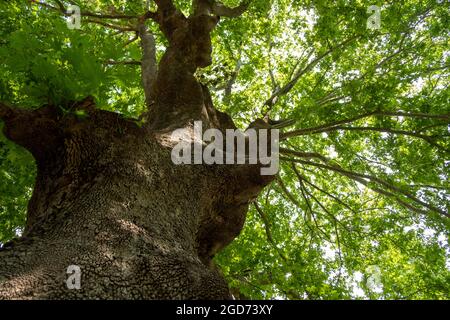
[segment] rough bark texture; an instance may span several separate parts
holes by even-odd
[[[171,44],[161,61],[154,87],[155,102],[149,111],[147,125],[143,127],[114,113],[96,109],[92,98],[73,103],[72,111],[84,110],[86,117],[79,117],[74,113],[62,114],[56,106],[47,105],[33,111],[13,108],[0,103],[0,117],[5,123],[4,134],[11,140],[29,150],[36,159],[38,171],[34,192],[29,204],[27,222],[23,237],[9,243],[0,250],[0,299],[59,299],[64,298],[107,299],[228,299],[230,295],[226,282],[212,262],[214,255],[233,240],[242,229],[249,204],[273,177],[260,176],[260,165],[213,166],[203,165],[175,165],[171,160],[171,150],[177,141],[171,141],[171,131],[180,128],[190,128],[195,120],[202,120],[205,128],[234,129],[233,121],[227,115],[216,110],[207,89],[199,84],[193,75],[196,69],[211,63],[211,44],[209,34],[219,19],[208,15],[198,15],[186,18],[167,1],[157,1],[159,8],[155,18]],[[67,269],[71,264],[81,267],[81,290],[69,290],[66,285]]]

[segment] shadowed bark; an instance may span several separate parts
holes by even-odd
[[[70,112],[63,114],[57,106],[46,105],[32,111],[0,104],[0,118],[5,122],[4,131],[7,138],[29,150],[36,160],[38,172],[33,195],[28,207],[26,228],[22,237],[7,244],[0,250],[0,299],[55,299],[78,298],[91,299],[228,299],[230,295],[227,284],[211,259],[239,234],[243,226],[249,204],[274,177],[260,175],[260,165],[209,166],[205,165],[174,165],[171,159],[171,151],[176,142],[170,137],[174,129],[192,127],[194,121],[201,120],[205,129],[210,128],[226,129],[235,127],[229,116],[215,109],[207,88],[201,85],[194,76],[195,69],[211,64],[211,33],[219,18],[205,13],[186,17],[174,7],[171,1],[157,1],[158,11],[139,18],[142,46],[150,48],[142,62],[144,87],[151,83],[151,90],[146,91],[148,108],[146,126],[140,127],[131,120],[114,113],[97,109],[91,97],[74,103]],[[157,21],[169,41],[169,46],[156,69],[151,38],[142,23],[147,17]],[[66,270],[71,264],[81,267],[81,290],[69,290],[66,285]]]

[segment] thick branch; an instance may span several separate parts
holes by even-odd
[[[172,0],[155,0],[155,2],[157,5],[159,10],[163,10],[174,11],[176,10],[176,7],[174,5]]]
[[[150,19],[156,22],[158,22],[158,13],[156,12],[148,11],[141,17],[139,18],[143,21],[147,21],[146,20]]]
[[[58,110],[51,106],[44,106],[35,110],[8,107],[5,103],[0,103],[0,119],[4,121],[5,125],[3,131],[6,137],[10,140],[30,151],[37,160],[45,160],[46,154],[56,151],[56,146],[60,141],[61,132],[57,125],[56,120],[58,116]]]
[[[13,113],[13,109],[5,104],[1,102],[0,103],[0,119],[2,120],[6,120],[11,117]]]
[[[241,16],[247,9],[251,1],[245,0],[237,7],[233,8],[228,7],[217,1],[214,1],[212,8],[212,12],[214,15],[233,18]]]
[[[232,91],[232,89],[235,83],[242,65],[242,62],[240,58],[239,58],[236,63],[235,68],[231,77],[228,81],[225,88],[223,101],[227,104],[229,103],[231,97]]]
[[[240,5],[234,8],[228,7],[222,3],[216,0],[193,0],[192,4],[193,12],[193,16],[207,15],[210,16],[210,15],[233,18],[238,17],[244,13],[248,7],[251,1],[247,0],[242,1]]]
[[[142,54],[141,71],[141,77],[145,95],[147,108],[155,101],[154,87],[157,76],[158,69],[156,55],[156,44],[155,39],[152,33],[148,31],[147,26],[143,22],[139,24],[139,30],[138,34],[141,41]]]

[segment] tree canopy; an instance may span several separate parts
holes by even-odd
[[[388,299],[450,299],[449,195],[450,41],[450,6],[446,1],[310,0],[252,0],[243,16],[236,19],[223,18],[213,33],[213,65],[196,73],[200,80],[211,89],[216,107],[229,114],[242,129],[255,119],[268,115],[273,119],[293,119],[296,123],[282,132],[280,150],[281,169],[276,179],[253,204],[242,234],[216,258],[236,297],[263,299],[332,299],[355,298]],[[131,22],[146,11],[146,0],[39,1],[17,0],[0,2],[0,100],[31,109],[50,102],[70,113],[70,102],[92,95],[99,107],[137,120],[146,107],[139,66],[142,55],[139,39]],[[34,162],[29,154],[0,135],[0,244],[20,234],[24,224],[27,203],[31,195],[35,172]],[[82,17],[80,29],[69,29],[64,9],[70,4],[79,5]],[[150,20],[146,22],[155,39],[158,58],[168,43],[157,25]],[[380,7],[380,29],[367,28],[371,4]],[[190,1],[179,1],[175,4],[187,14],[191,8]],[[239,0],[222,1],[231,8],[239,5]],[[156,5],[150,0],[150,9]]]

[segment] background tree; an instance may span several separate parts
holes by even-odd
[[[0,137],[0,243],[0,297],[7,298],[101,297],[106,298],[228,298],[227,282],[236,298],[287,298],[292,299],[369,298],[402,299],[449,298],[450,285],[448,233],[449,77],[449,5],[435,1],[314,1],[254,0],[250,2],[224,1],[44,1],[2,1],[0,25],[0,113],[6,135]],[[193,120],[201,120],[211,128],[246,128],[250,122],[265,117],[294,119],[296,124],[282,133],[281,170],[276,177],[259,177],[259,166],[175,166],[170,162],[171,130],[191,126]],[[84,274],[81,291],[65,288],[66,268],[72,264],[80,265]],[[70,3],[81,7],[81,29],[68,29],[66,9]],[[371,4],[381,7],[381,29],[366,29]],[[226,278],[226,283],[212,262],[213,256]]]

